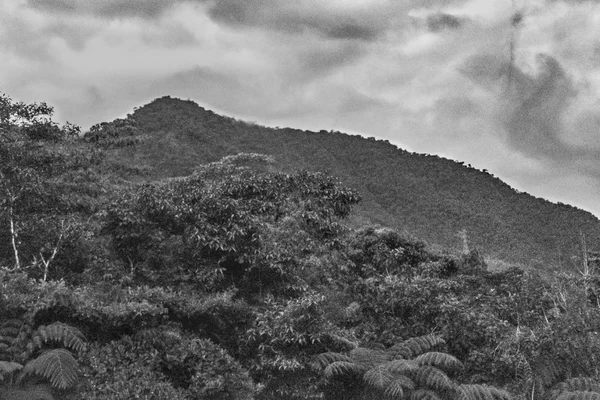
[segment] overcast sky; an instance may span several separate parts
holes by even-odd
[[[18,101],[45,101],[55,107],[57,120],[74,122],[87,129],[94,123],[113,120],[164,94],[192,100],[217,112],[271,126],[334,130],[382,138],[411,151],[437,154],[484,168],[521,191],[574,205],[600,215],[600,1],[568,0],[87,0],[0,0],[0,90]]]

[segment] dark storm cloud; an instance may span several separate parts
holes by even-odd
[[[470,78],[497,95],[501,106],[498,112],[499,121],[507,134],[507,143],[515,150],[528,156],[558,163],[568,163],[586,172],[597,171],[597,158],[600,154],[597,150],[591,147],[575,146],[572,141],[574,135],[584,136],[586,132],[577,131],[574,126],[565,122],[572,111],[572,106],[580,94],[580,88],[567,73],[559,61],[548,55],[539,54],[537,58],[537,73],[531,74],[525,73],[517,67],[509,65],[509,61],[490,55],[472,57],[462,71]],[[585,114],[583,127],[589,129],[597,129],[598,112],[594,111],[592,116]]]
[[[126,1],[118,0],[96,0],[92,1],[84,0],[27,0],[27,4],[33,8],[44,11],[61,14],[87,14],[110,18],[133,17],[137,17],[150,19],[158,17],[159,15],[174,4],[182,1],[146,0],[130,0]]]
[[[46,11],[56,12],[58,13],[73,12],[77,11],[76,2],[71,0],[28,0],[28,4],[32,7],[38,9]]]
[[[433,32],[438,32],[447,29],[458,29],[462,26],[464,22],[463,18],[458,17],[447,13],[438,12],[428,16],[426,21],[428,29]]]
[[[224,22],[232,25],[264,27],[288,33],[301,33],[307,31],[314,31],[325,37],[335,39],[344,39],[370,41],[376,40],[385,30],[383,26],[365,18],[356,19],[351,16],[332,13],[319,13],[308,7],[296,7],[289,5],[293,3],[258,0],[239,1],[235,0],[217,0],[209,10],[209,14],[214,20]]]
[[[539,55],[538,60],[540,71],[536,76],[525,76],[525,84],[521,83],[513,87],[512,82],[508,82],[508,95],[510,100],[514,100],[517,106],[507,120],[506,124],[513,145],[517,148],[521,146],[531,152],[537,152],[553,159],[570,159],[575,154],[573,149],[562,140],[565,134],[563,120],[565,113],[571,102],[577,95],[577,90],[573,82],[567,75],[558,60],[546,55]],[[510,92],[514,89],[514,93]]]

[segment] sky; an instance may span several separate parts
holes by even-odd
[[[93,124],[122,117],[154,99],[166,95],[192,100],[219,113],[266,125],[315,130],[334,130],[383,139],[412,152],[436,154],[485,169],[520,191],[582,208],[600,216],[600,0],[93,0],[0,0],[0,91],[17,101],[46,102],[55,108],[56,121],[76,123],[86,130]]]

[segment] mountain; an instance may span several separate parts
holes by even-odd
[[[303,169],[325,171],[340,178],[343,183],[360,191],[363,199],[351,222],[355,225],[378,224],[398,229],[434,245],[453,250],[463,249],[463,242],[460,232],[465,230],[469,248],[476,248],[489,258],[549,268],[573,268],[580,263],[581,234],[585,234],[588,250],[593,250],[600,237],[600,221],[590,213],[565,204],[557,204],[517,191],[485,170],[481,171],[461,163],[432,155],[412,153],[401,149],[385,141],[337,132],[314,132],[288,128],[269,128],[219,115],[194,103],[166,96],[136,109],[126,119],[146,138],[134,147],[112,151],[114,159],[125,166],[147,169],[146,179],[157,179],[188,174],[199,164],[215,161],[227,155],[242,152],[255,152],[273,156],[281,170]]]

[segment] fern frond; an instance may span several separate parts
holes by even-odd
[[[8,374],[12,374],[15,371],[19,370],[23,368],[23,365],[20,364],[15,362],[1,361],[0,362],[0,381],[2,380],[4,376]]]
[[[533,372],[530,364],[526,358],[521,354],[519,354],[519,358],[516,365],[516,378],[520,383],[522,387],[529,387],[533,382]]]
[[[324,371],[324,375],[328,380],[336,376],[348,374],[362,374],[366,369],[365,367],[359,364],[353,362],[343,361],[335,361],[327,366]]]
[[[413,360],[394,360],[384,364],[385,368],[394,373],[405,374],[416,371],[421,367]]]
[[[404,397],[405,390],[414,390],[415,384],[411,379],[405,376],[401,375],[395,378],[388,386],[385,391],[385,395],[392,398],[403,399]]]
[[[330,364],[336,361],[341,361],[352,362],[352,359],[344,354],[332,352],[327,352],[325,353],[319,354],[311,364],[314,369],[321,370],[325,368]]]
[[[9,319],[2,322],[0,326],[0,354],[13,354],[19,351],[18,347],[23,345],[31,331],[31,327],[25,322],[19,319]]]
[[[443,372],[438,369],[434,367],[428,366],[423,366],[413,373],[409,375],[415,382],[421,386],[424,386],[438,391],[451,390],[455,389],[455,385]]]
[[[66,389],[71,387],[76,383],[78,378],[77,373],[78,364],[69,351],[64,349],[54,349],[41,354],[40,356],[26,364],[23,370],[23,375],[36,374],[48,379],[53,386],[59,389]]]
[[[5,400],[54,400],[51,389],[48,385],[31,385],[24,388],[8,388],[6,389],[0,388],[0,399]]]
[[[402,359],[407,360],[412,358],[412,352],[410,348],[403,343],[398,343],[396,344],[395,344],[387,350],[388,354],[390,354],[391,358],[396,359]]]
[[[552,390],[552,392],[562,393],[563,392],[586,391],[595,392],[600,393],[600,384],[595,379],[587,377],[580,377],[566,380],[556,385]]]
[[[348,355],[355,363],[361,364],[369,368],[373,367],[382,363],[389,361],[389,355],[383,350],[369,349],[367,348],[359,347],[350,351]]]
[[[457,387],[458,394],[458,400],[511,400],[512,396],[507,392],[503,390],[490,386],[478,384],[464,384]]]
[[[58,342],[62,343],[64,347],[71,349],[78,353],[85,351],[85,338],[82,332],[78,329],[72,326],[58,322],[56,322],[50,325],[38,327],[32,339],[33,346],[32,351],[39,349],[46,343],[51,342]]]
[[[591,391],[579,391],[575,391],[565,392],[559,395],[555,400],[600,400],[600,393],[595,392]]]
[[[456,371],[457,370],[462,369],[463,365],[458,359],[451,355],[446,353],[438,352],[428,352],[423,354],[422,354],[413,360],[421,366],[430,366],[438,368],[448,372]]]
[[[399,344],[393,346],[387,350],[395,355],[393,356],[400,356],[401,358],[408,359],[413,358],[430,350],[437,346],[445,344],[445,341],[440,337],[434,334],[426,335],[409,339]]]
[[[364,374],[363,379],[367,384],[378,389],[383,390],[390,385],[396,376],[392,372],[388,370],[382,365],[379,365],[374,367],[369,370]]]
[[[357,343],[339,335],[333,334],[329,334],[328,336],[335,342],[341,344],[345,346],[350,350],[359,347]]]
[[[424,389],[419,389],[412,393],[410,400],[442,400],[442,397],[441,397],[436,393],[430,390]]]
[[[0,398],[4,400],[33,400],[31,399],[40,400],[53,400],[55,399],[52,394],[52,390],[50,386],[45,384],[37,384],[33,385],[28,385],[24,387],[7,389],[3,397],[0,391]]]

